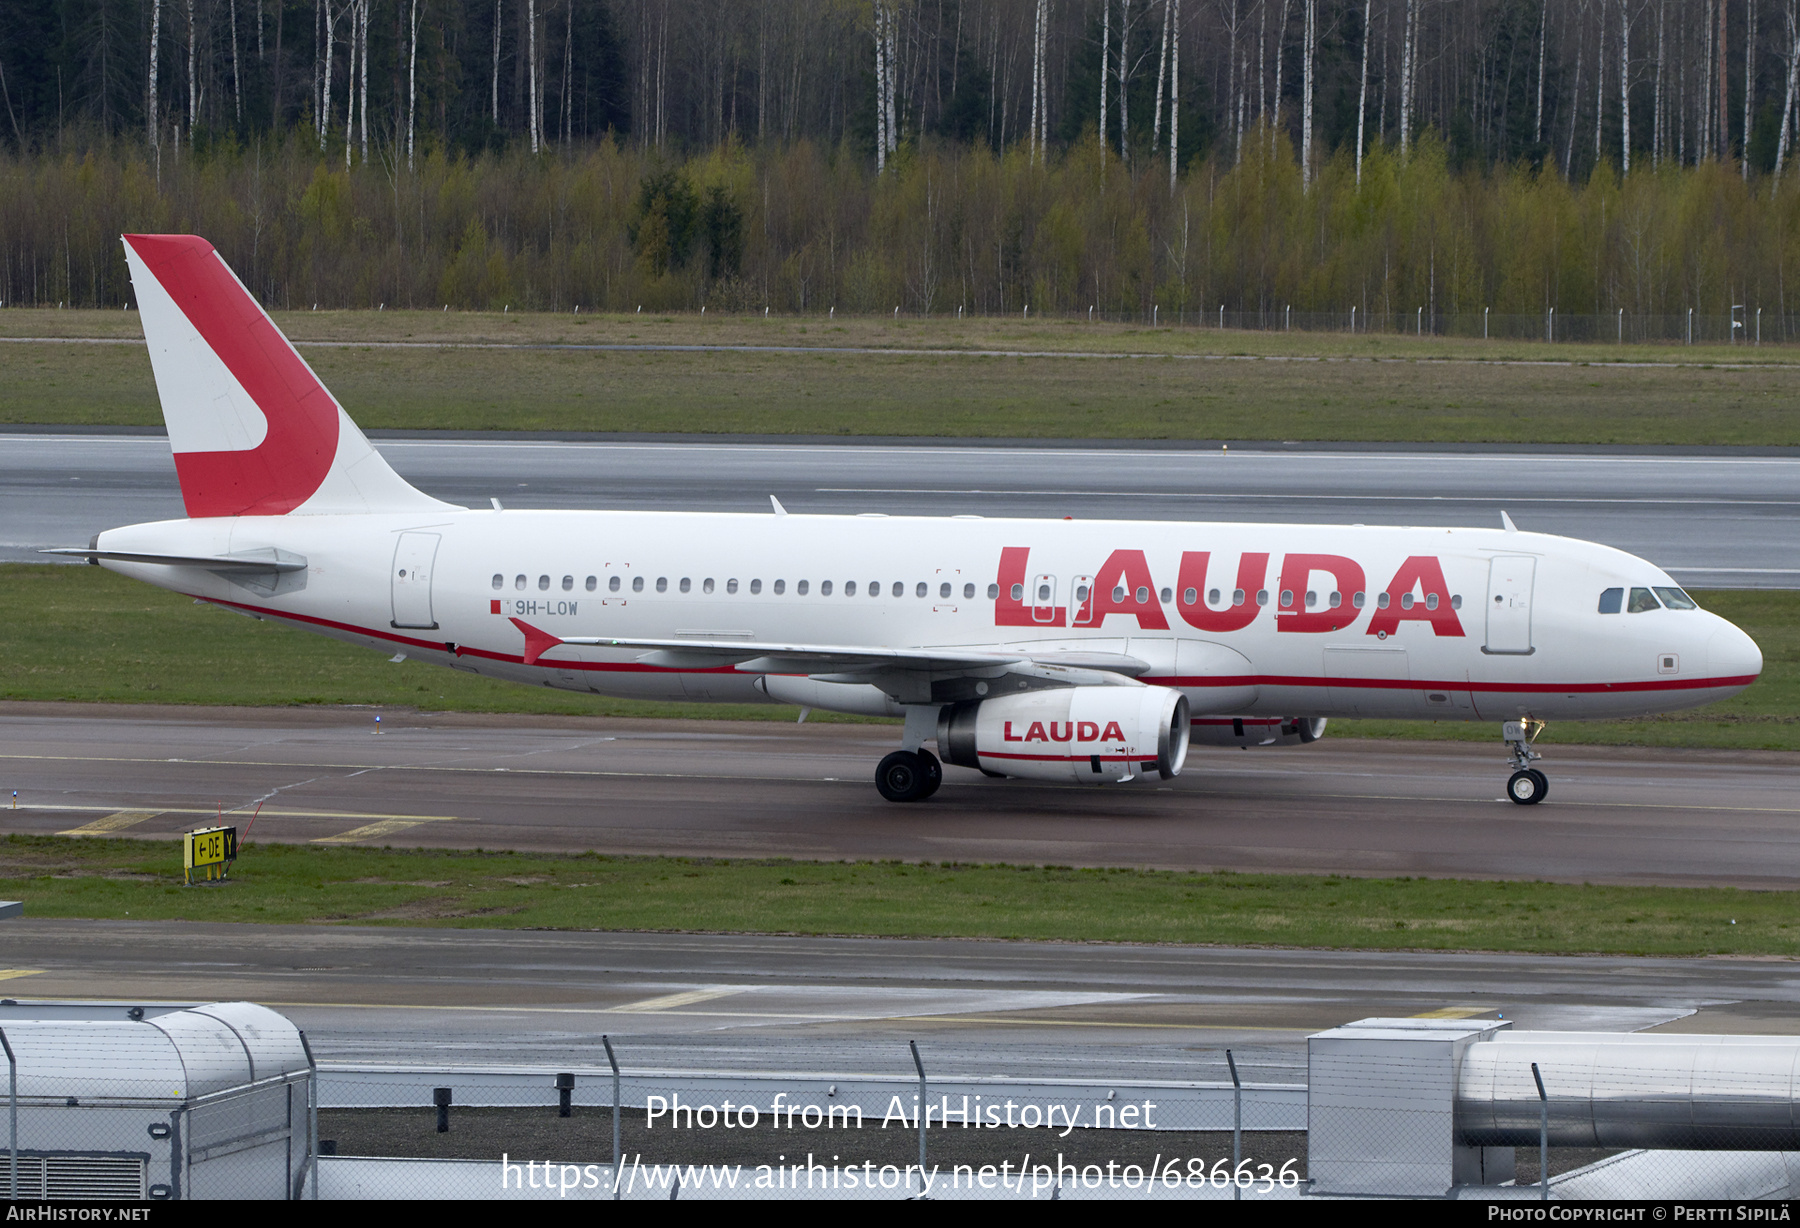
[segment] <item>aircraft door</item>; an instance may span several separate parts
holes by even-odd
[[[440,535],[435,533],[406,532],[399,535],[391,571],[392,627],[434,629],[439,625],[434,621],[431,591],[436,553],[440,543]]]
[[[1502,556],[1491,559],[1486,608],[1486,640],[1483,651],[1490,654],[1528,655],[1533,652],[1531,614],[1536,559],[1532,556]]]
[[[1057,622],[1056,595],[1056,578],[1047,574],[1032,577],[1028,598],[1034,623],[1052,624]]]

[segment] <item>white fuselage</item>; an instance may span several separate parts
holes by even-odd
[[[367,646],[508,680],[615,696],[692,701],[766,702],[778,698],[855,711],[882,711],[885,701],[864,686],[758,677],[730,666],[695,667],[643,648],[561,644],[530,664],[518,620],[557,638],[741,640],[890,648],[1006,647],[1119,654],[1150,665],[1139,679],[1183,689],[1195,715],[1393,717],[1461,720],[1574,719],[1629,716],[1703,704],[1742,690],[1762,668],[1757,646],[1731,623],[1696,608],[1598,613],[1606,588],[1675,587],[1668,575],[1641,559],[1591,542],[1502,530],[1300,525],[450,509],[436,512],[225,517],[135,525],[101,534],[102,550],[212,557],[272,547],[307,560],[271,592],[198,567],[107,560],[105,566],[141,580]]]

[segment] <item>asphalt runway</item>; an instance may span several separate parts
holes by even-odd
[[[510,507],[640,508],[678,510],[766,510],[772,493],[792,512],[1000,516],[1494,526],[1504,508],[1521,528],[1600,541],[1646,557],[1692,587],[1800,587],[1800,455],[1510,448],[1235,446],[1231,448],[948,444],[938,441],[825,442],[639,441],[489,435],[464,438],[381,438],[376,444],[400,473],[429,493],[463,505],[483,506],[494,496]],[[45,433],[0,435],[0,561],[43,561],[42,545],[82,545],[104,528],[183,515],[171,458],[160,434]]]
[[[373,712],[348,709],[255,710],[0,704],[0,788],[18,791],[18,809],[0,812],[0,831],[174,836],[220,810],[244,819],[261,803],[257,839],[647,854],[966,861],[1784,887],[1800,885],[1800,754],[1549,746],[1550,799],[1532,808],[1502,800],[1506,767],[1500,745],[1332,740],[1289,750],[1196,749],[1181,778],[1097,789],[989,779],[952,767],[938,796],[921,805],[883,803],[872,786],[873,765],[898,739],[893,727],[387,713],[377,734]]]
[[[1521,1028],[1792,1034],[1800,1024],[1800,967],[1791,961],[1254,950],[1165,946],[687,934],[633,934],[75,921],[25,918],[0,923],[9,962],[3,992],[23,998],[146,1001],[249,999],[277,1007],[307,1030],[320,1060],[418,1065],[602,1065],[599,1036],[610,1035],[628,1068],[911,1072],[906,1040],[917,1039],[937,1071],[1092,1079],[1224,1079],[1227,1046],[1250,1081],[1305,1082],[1305,1034],[1369,1015],[1504,1016]]]

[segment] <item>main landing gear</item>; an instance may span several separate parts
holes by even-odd
[[[942,767],[938,758],[923,748],[923,742],[935,735],[939,709],[936,705],[906,705],[902,748],[885,756],[876,768],[875,781],[880,796],[891,802],[920,802],[933,795],[942,784]]]
[[[1519,721],[1503,723],[1503,737],[1509,749],[1509,758],[1515,770],[1508,780],[1506,790],[1511,802],[1522,805],[1534,805],[1545,799],[1550,791],[1546,774],[1530,765],[1542,756],[1532,748],[1535,739],[1545,726],[1543,722],[1527,717]]]
[[[922,748],[915,751],[901,750],[890,753],[880,761],[875,774],[876,786],[882,797],[893,802],[922,801],[936,792],[942,782],[942,766],[936,756]]]

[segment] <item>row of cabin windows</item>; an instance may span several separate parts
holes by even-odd
[[[1111,593],[1114,604],[1124,604],[1129,599],[1140,605],[1149,604],[1150,588],[1141,585],[1131,593],[1123,586],[1116,586]],[[1188,587],[1182,590],[1182,605],[1193,606],[1200,602],[1197,588]],[[1279,606],[1285,610],[1294,607],[1295,592],[1283,589],[1279,595]],[[1052,585],[1039,583],[1037,597],[1040,605],[1053,599]],[[1216,607],[1223,605],[1221,589],[1214,588],[1207,593],[1207,604]],[[1248,598],[1244,589],[1233,589],[1230,600],[1231,606],[1242,606]],[[1326,595],[1327,608],[1339,608],[1343,602],[1343,594],[1333,591]],[[1320,594],[1314,590],[1304,593],[1304,604],[1308,609],[1318,606]],[[1366,594],[1360,591],[1351,594],[1350,603],[1356,609],[1365,608]],[[1074,591],[1077,603],[1086,603],[1090,594],[1086,585],[1078,585]],[[1433,592],[1423,598],[1426,609],[1435,611],[1439,605],[1440,597]],[[1268,606],[1270,599],[1269,590],[1259,590],[1253,598],[1258,606]],[[1400,597],[1401,608],[1411,610],[1418,599],[1408,592]],[[1376,608],[1385,609],[1390,606],[1390,593],[1383,592],[1376,595]],[[1173,601],[1173,591],[1166,587],[1160,590],[1160,600],[1165,604]],[[1015,584],[1011,593],[1015,601],[1023,600],[1024,586]],[[1451,609],[1461,609],[1461,595],[1451,595],[1450,602]]]
[[[951,582],[940,582],[937,591],[938,599],[952,599],[955,590]],[[615,593],[624,591],[623,576],[608,576],[607,591]],[[630,592],[645,592],[647,578],[638,574],[630,579]],[[872,581],[863,590],[869,597],[880,597],[884,591],[882,582]],[[914,596],[921,599],[930,596],[931,586],[921,580],[913,587]],[[716,580],[709,577],[698,582],[701,594],[713,594],[716,589]],[[677,591],[684,594],[693,591],[694,581],[687,576],[676,581]],[[769,585],[773,595],[784,595],[788,589],[787,581],[778,578]],[[859,589],[858,581],[843,582],[841,591],[846,597],[857,596]],[[724,581],[723,589],[726,594],[738,594],[741,582],[734,577]],[[812,587],[807,579],[794,582],[795,595],[809,595]],[[544,574],[537,577],[536,588],[546,592],[552,588],[552,576]],[[891,595],[898,599],[906,594],[907,584],[895,580],[891,585]],[[835,583],[826,579],[818,584],[819,596],[832,596]],[[756,578],[748,581],[747,590],[753,596],[763,592],[763,580]],[[654,580],[654,592],[666,593],[671,581],[665,576]],[[560,583],[562,591],[573,591],[576,583],[574,575],[564,575]],[[599,577],[591,575],[585,578],[584,589],[594,593],[599,588]],[[964,582],[961,595],[965,599],[975,599],[977,585]],[[513,578],[513,588],[522,591],[528,588],[528,576],[520,574]],[[492,578],[492,588],[500,591],[505,585],[505,575],[496,572]],[[989,584],[987,594],[990,600],[998,597],[998,585]]]
[[[1623,586],[1605,589],[1599,599],[1598,612],[1602,614],[1615,614],[1620,612],[1622,607],[1630,614],[1665,608],[1676,610],[1690,610],[1700,608],[1681,588],[1661,587],[1632,587],[1627,603]]]
[[[1141,585],[1131,593],[1123,586],[1115,586],[1111,595],[1115,604],[1125,604],[1129,598],[1139,605],[1149,604],[1150,588]],[[1659,606],[1647,589],[1632,589],[1632,612]],[[1657,589],[1658,593],[1678,595],[1664,598],[1670,608],[1696,608],[1680,589]],[[1622,589],[1609,589],[1601,597],[1601,613],[1618,612]],[[1039,581],[1036,594],[1038,604],[1054,601],[1054,584]],[[1295,592],[1282,589],[1278,603],[1281,609],[1294,608]],[[1198,605],[1199,593],[1194,587],[1182,590],[1182,605]],[[1223,605],[1223,592],[1215,587],[1207,593],[1207,604],[1216,607]],[[1328,608],[1340,608],[1344,595],[1333,590],[1324,597]],[[949,581],[938,584],[938,599],[952,599],[955,588]],[[608,578],[607,591],[617,593],[623,590],[623,576],[613,575]],[[1366,593],[1359,591],[1350,595],[1350,605],[1358,610],[1366,607]],[[1248,598],[1244,589],[1233,589],[1229,604],[1241,607]],[[641,593],[646,589],[645,576],[631,576],[630,592]],[[914,587],[914,596],[922,599],[930,596],[930,585],[920,580]],[[1317,607],[1321,594],[1310,590],[1304,593],[1305,608]],[[1013,602],[1025,600],[1025,585],[1016,583],[1010,587]],[[540,574],[535,585],[541,592],[552,589],[552,576]],[[843,583],[842,592],[845,597],[857,596],[859,583],[853,580]],[[873,581],[863,590],[871,597],[882,596],[883,582]],[[1426,609],[1436,611],[1441,598],[1433,592],[1422,599]],[[1253,598],[1258,606],[1268,606],[1271,594],[1268,590],[1258,590]],[[770,584],[774,595],[785,595],[788,582],[779,578]],[[694,581],[685,576],[676,583],[679,593],[691,593]],[[1392,595],[1386,592],[1376,594],[1376,608],[1388,609]],[[576,577],[564,574],[559,585],[563,591],[574,591]],[[740,581],[732,577],[723,583],[726,594],[738,594]],[[748,593],[759,596],[764,586],[761,578],[748,581]],[[528,577],[520,573],[513,578],[513,588],[522,591],[528,588]],[[1410,610],[1418,600],[1410,593],[1400,596],[1400,608]],[[892,597],[904,597],[907,585],[896,580],[890,587]],[[794,586],[795,595],[809,595],[810,581],[798,580]],[[835,590],[832,580],[819,582],[819,595],[831,596]],[[1088,585],[1076,586],[1075,601],[1085,603],[1089,597]],[[598,576],[586,576],[583,588],[590,593],[598,590]],[[669,578],[658,577],[653,584],[657,593],[668,592]],[[714,578],[700,580],[702,594],[715,593]],[[975,599],[975,583],[962,584],[962,598]],[[499,591],[505,587],[505,575],[494,573],[491,586]],[[1173,601],[1173,590],[1165,586],[1158,595],[1164,604]],[[998,599],[998,584],[987,585],[987,599]],[[1461,595],[1450,596],[1451,609],[1461,609]],[[1640,593],[1650,604],[1640,606]]]

